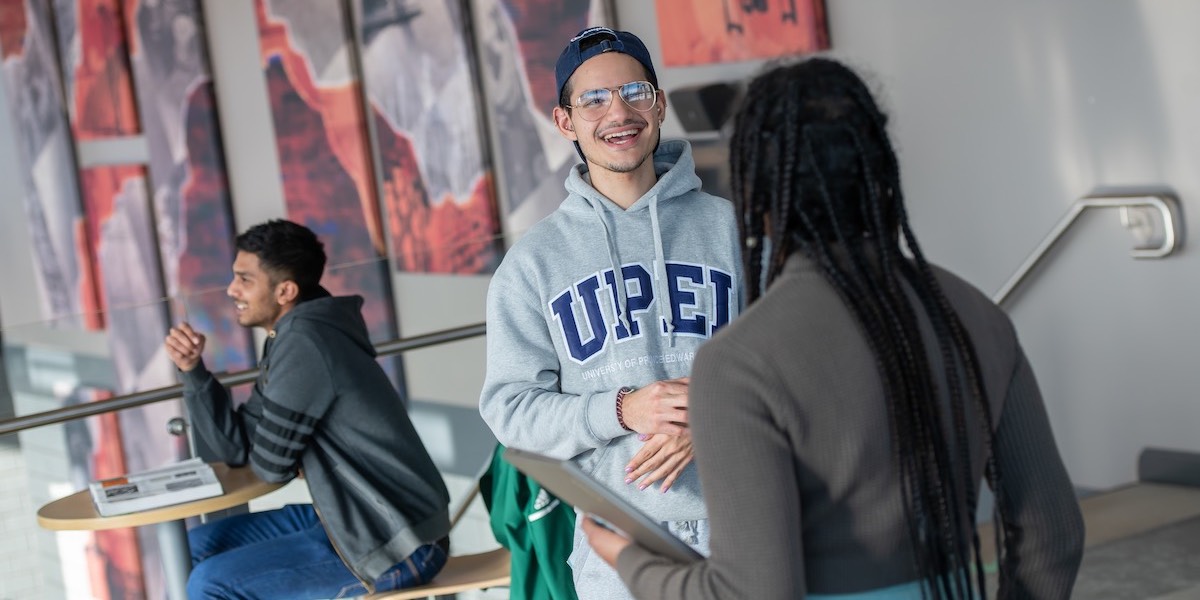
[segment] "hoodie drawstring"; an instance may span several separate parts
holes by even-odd
[[[605,230],[605,239],[614,276],[614,286],[616,290],[618,302],[616,308],[618,319],[627,332],[632,331],[628,317],[628,304],[626,288],[620,261],[613,238],[612,230],[609,226],[607,216],[599,204],[593,203],[593,208]]]
[[[665,256],[659,224],[658,207],[658,195],[650,197],[649,207],[655,252],[654,289],[660,319],[666,323],[669,347],[675,347],[675,325],[669,314],[669,296],[666,289],[667,276],[665,265]],[[614,276],[617,299],[616,311],[620,322],[627,332],[632,330],[629,320],[628,298],[619,256],[616,249],[616,245],[606,212],[598,203],[592,203],[593,209],[604,228],[605,239]]]
[[[665,267],[665,258],[659,224],[658,209],[658,198],[657,194],[650,198],[649,207],[655,252],[655,294],[657,298],[660,318],[665,322],[667,327],[668,341],[670,347],[675,347],[675,324],[666,310],[669,303],[669,296],[663,288],[666,284],[668,276]]]

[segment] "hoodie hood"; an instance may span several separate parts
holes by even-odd
[[[292,328],[304,326],[306,322],[321,323],[344,335],[354,345],[375,356],[374,347],[370,340],[366,324],[362,314],[363,298],[359,296],[332,296],[323,287],[309,299],[300,302],[278,321],[274,329],[276,335],[282,335]]]
[[[663,140],[652,156],[658,182],[628,209],[623,209],[602,195],[591,186],[589,168],[586,163],[577,164],[571,170],[565,185],[570,196],[563,206],[565,210],[572,210],[572,200],[582,199],[590,206],[602,206],[608,211],[631,212],[648,209],[652,198],[670,199],[680,197],[691,191],[700,191],[701,181],[695,172],[695,165],[690,144],[683,140]]]
[[[626,210],[597,191],[590,183],[589,166],[585,163],[576,165],[571,171],[565,185],[570,195],[563,205],[564,210],[571,211],[582,201],[595,215],[604,229],[608,253],[614,273],[621,273],[622,260],[614,236],[613,213],[630,213],[649,212],[655,252],[653,284],[657,298],[665,298],[667,278],[661,228],[659,221],[659,198],[666,202],[700,190],[701,180],[696,174],[690,144],[682,140],[669,140],[661,142],[652,156],[657,183]],[[627,330],[630,326],[627,293],[623,286],[616,286],[617,301],[620,312],[618,319]],[[675,323],[667,312],[666,302],[658,303],[660,316],[668,325],[668,344],[673,347],[675,343]],[[582,205],[578,210],[586,210]]]

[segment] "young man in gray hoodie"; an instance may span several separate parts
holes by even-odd
[[[227,518],[192,529],[188,538],[195,567],[188,580],[189,599],[246,597],[288,599],[341,597],[414,586],[429,581],[447,561],[448,490],[410,421],[398,392],[376,360],[361,312],[361,296],[331,296],[319,283],[326,259],[322,244],[310,229],[278,219],[255,226],[237,237],[232,281],[227,290],[242,326],[266,328],[268,337],[259,364],[260,372],[248,401],[239,407],[200,359],[206,339],[185,322],[171,329],[165,341],[166,352],[180,371],[187,408],[194,430],[225,463],[248,464],[265,481],[283,482],[303,474],[313,502]]]
[[[501,444],[577,461],[588,472],[703,552],[707,547],[708,526],[687,428],[688,377],[696,349],[738,313],[741,281],[738,235],[731,203],[702,192],[688,142],[659,140],[667,103],[645,45],[633,34],[596,26],[583,31],[570,41],[555,65],[559,100],[553,116],[559,132],[574,143],[585,162],[573,168],[566,182],[568,197],[555,212],[533,227],[509,251],[492,279],[487,298],[487,372],[479,408]],[[570,563],[580,599],[630,597],[614,571],[594,556],[577,526]]]

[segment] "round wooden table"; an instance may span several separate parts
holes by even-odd
[[[186,599],[186,582],[191,569],[191,562],[184,519],[238,506],[281,487],[283,483],[268,483],[258,479],[249,467],[230,467],[223,463],[210,463],[223,488],[222,495],[133,513],[104,517],[97,512],[90,494],[86,489],[46,504],[38,510],[37,519],[40,526],[52,530],[95,530],[154,525],[157,531],[169,596],[174,599]]]

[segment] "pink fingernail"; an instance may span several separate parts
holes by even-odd
[[[639,485],[639,490],[645,490],[648,486],[648,484],[644,484],[640,486]]]
[[[628,466],[625,468],[625,472],[628,473],[632,472],[633,471],[633,467],[632,466]]]
[[[628,484],[632,483],[634,480],[632,477],[630,478],[625,479],[625,483]]]

